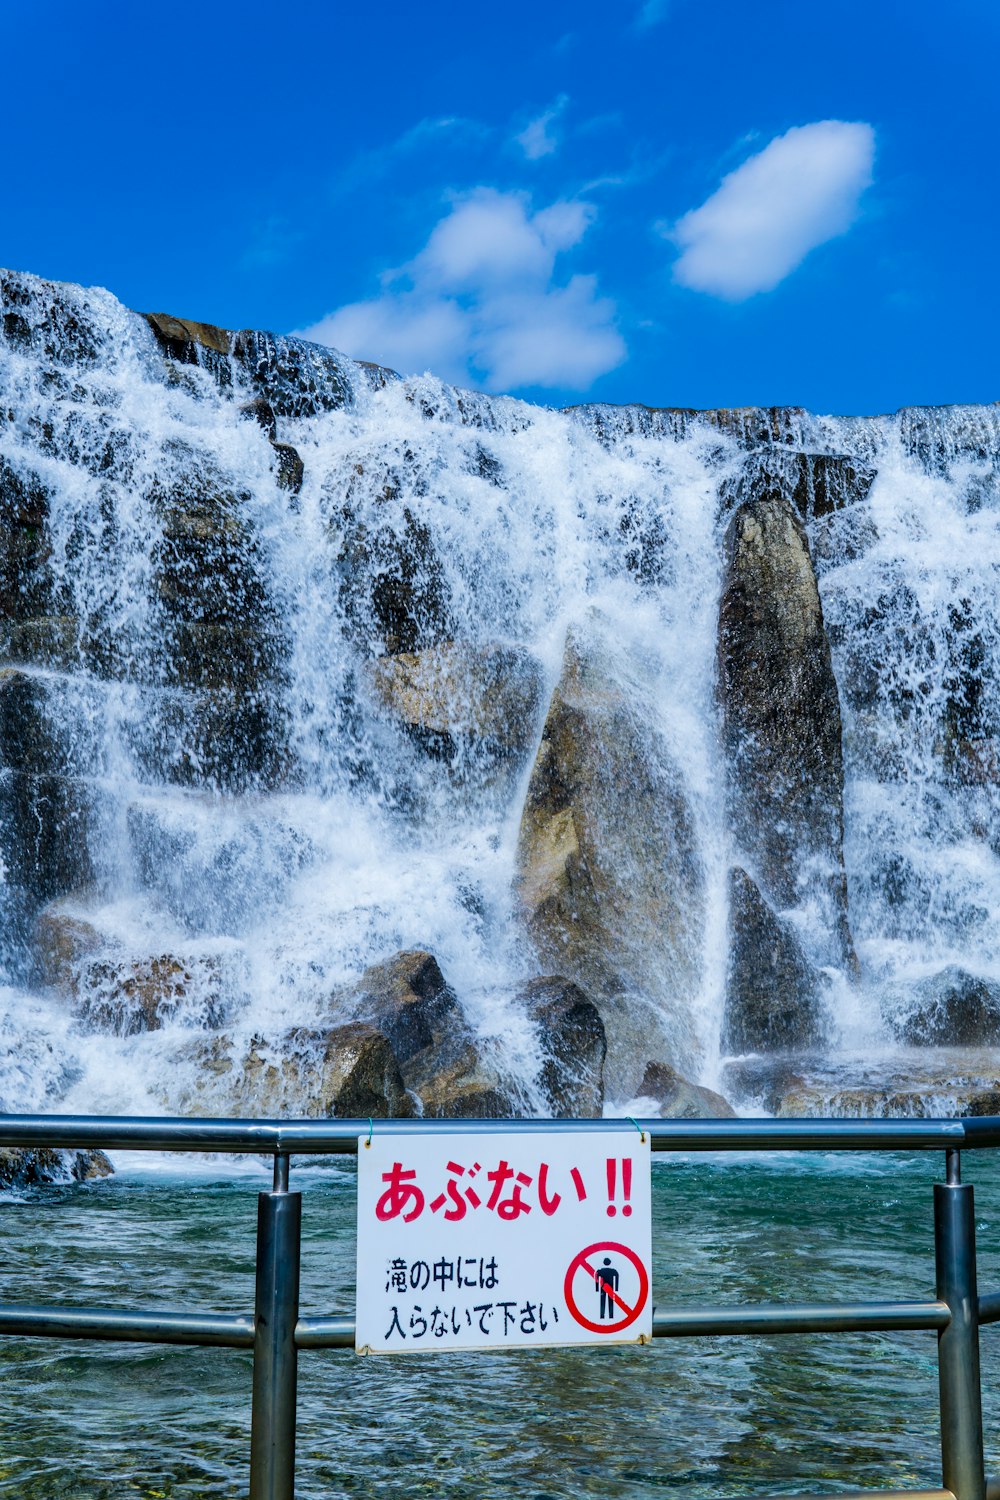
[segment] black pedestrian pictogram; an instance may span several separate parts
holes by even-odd
[[[620,1333],[635,1323],[646,1307],[649,1295],[649,1273],[641,1256],[632,1248],[620,1243],[608,1241],[589,1245],[572,1259],[565,1275],[564,1292],[567,1308],[575,1321],[590,1332],[607,1335]],[[637,1294],[629,1292],[627,1297],[622,1295],[622,1272],[625,1268],[627,1278],[638,1286]],[[588,1300],[594,1296],[598,1306]],[[611,1259],[617,1257],[618,1265]]]
[[[603,1264],[597,1269],[594,1278],[595,1288],[598,1292],[600,1305],[599,1318],[612,1320],[616,1317],[615,1298],[620,1280],[620,1274],[612,1265],[610,1257],[603,1258]]]

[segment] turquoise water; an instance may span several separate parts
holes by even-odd
[[[302,1500],[408,1497],[647,1500],[673,1492],[716,1497],[856,1487],[905,1488],[939,1483],[935,1336],[914,1334],[662,1340],[648,1348],[360,1358],[345,1350],[301,1355],[297,1493]],[[933,1292],[932,1183],[943,1171],[943,1155],[659,1158],[654,1164],[654,1290],[657,1304],[930,1296]],[[0,1496],[29,1500],[187,1500],[247,1496],[251,1363],[245,1352],[8,1339],[0,1343]],[[131,1160],[116,1177],[99,1183],[38,1190],[0,1201],[0,1300],[240,1311],[252,1309],[256,1194],[270,1176],[254,1165],[206,1164],[186,1174]],[[354,1162],[293,1167],[293,1185],[303,1190],[303,1312],[351,1312],[354,1270]],[[1000,1288],[1000,1162],[965,1152],[964,1178],[976,1183],[981,1290]],[[981,1336],[988,1468],[1000,1469],[1000,1329]]]

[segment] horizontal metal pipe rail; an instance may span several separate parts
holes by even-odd
[[[353,1348],[356,1325],[349,1316],[299,1317],[300,1194],[289,1191],[289,1157],[356,1154],[359,1139],[376,1128],[380,1135],[582,1132],[600,1137],[635,1128],[649,1134],[654,1152],[839,1151],[869,1152],[945,1150],[946,1182],[935,1184],[935,1228],[938,1280],[935,1300],[688,1307],[653,1310],[653,1338],[935,1330],[939,1341],[943,1488],[877,1494],[912,1500],[1000,1500],[1000,1480],[984,1479],[978,1351],[978,1326],[1000,1321],[1000,1292],[977,1295],[972,1188],[960,1181],[960,1150],[1000,1147],[1000,1117],[947,1120],[516,1120],[316,1120],[296,1121],[0,1115],[0,1147],[252,1154],[273,1157],[275,1186],[258,1199],[257,1285],[254,1315],[0,1305],[0,1335],[253,1349],[254,1359],[250,1500],[293,1500],[296,1363],[298,1351]],[[823,1500],[858,1500],[870,1492],[850,1491]]]

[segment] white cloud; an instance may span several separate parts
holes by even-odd
[[[559,144],[558,137],[551,128],[565,109],[569,101],[567,95],[563,94],[558,97],[554,104],[533,120],[515,138],[529,160],[535,160],[555,152]]]
[[[683,250],[672,271],[678,283],[734,302],[774,288],[816,247],[845,232],[858,216],[860,196],[872,181],[875,139],[871,125],[831,120],[791,128],[724,178],[719,188],[705,203],[681,217],[669,234]]]
[[[529,386],[582,390],[625,358],[626,346],[615,325],[615,303],[599,295],[595,276],[573,275],[563,285],[557,277],[557,257],[577,247],[595,218],[592,204],[562,199],[533,214],[525,196],[482,188],[460,201],[434,227],[424,248],[404,267],[385,278],[382,296],[340,308],[302,334],[356,357],[374,359],[410,373],[430,368],[449,380],[482,382],[490,391]]]

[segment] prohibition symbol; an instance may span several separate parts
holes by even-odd
[[[640,1256],[628,1246],[615,1242],[598,1242],[587,1247],[572,1259],[566,1274],[564,1286],[565,1301],[573,1318],[588,1331],[599,1334],[615,1334],[629,1327],[643,1312],[649,1293],[649,1279],[647,1270]],[[617,1263],[612,1257],[624,1258],[636,1271],[638,1278],[638,1293],[632,1303],[619,1292],[620,1274]],[[604,1316],[601,1321],[592,1320],[581,1309],[577,1300],[577,1289],[584,1304],[604,1314],[616,1308],[621,1316],[615,1318]]]

